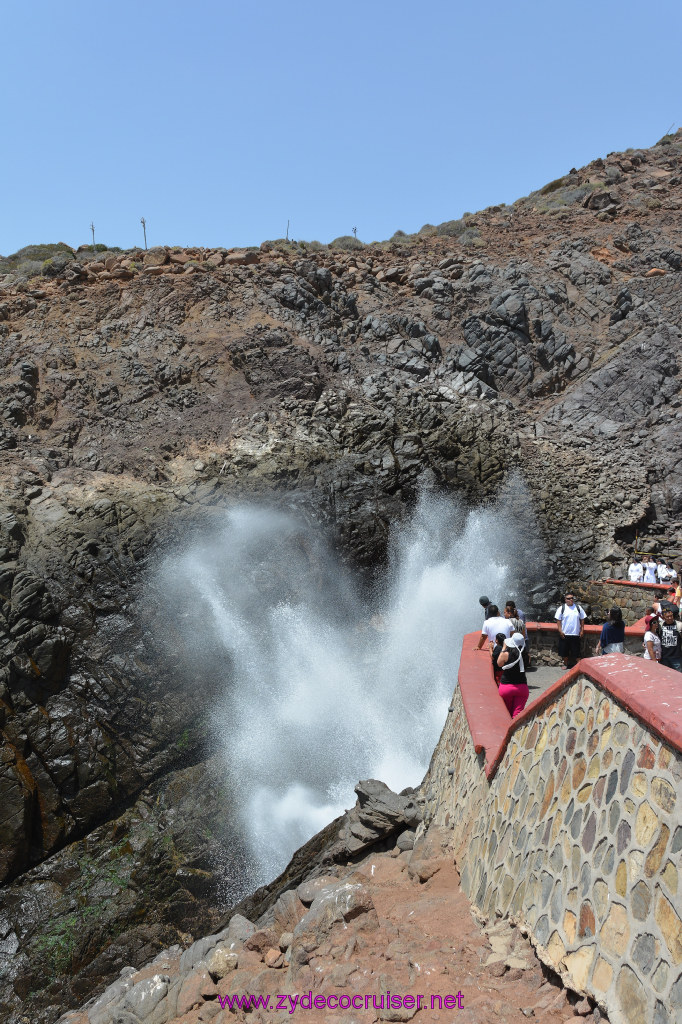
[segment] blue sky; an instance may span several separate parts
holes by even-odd
[[[679,0],[643,6],[640,2],[455,2],[408,3],[401,0],[346,0],[342,3],[211,0],[122,0],[109,4],[72,0],[67,4],[25,0],[4,5],[0,251],[4,256],[29,243],[65,241],[73,246],[90,240],[89,224],[94,220],[97,241],[127,247],[142,243],[141,215],[147,219],[149,244],[241,246],[283,236],[290,220],[289,237],[326,242],[357,227],[361,240],[386,239],[398,229],[411,232],[499,202],[509,202],[610,150],[650,146],[682,118],[679,66],[682,12]]]

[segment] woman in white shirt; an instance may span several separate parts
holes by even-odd
[[[643,640],[644,652],[643,656],[645,660],[660,661],[661,653],[661,639],[655,631],[658,623],[658,617],[655,615],[647,615],[645,618],[645,624],[646,630]]]
[[[657,563],[650,556],[643,564],[645,572],[644,579],[644,583],[655,584],[657,581],[656,576]]]
[[[644,570],[640,559],[635,556],[628,569],[628,577],[631,582],[641,582],[644,574]]]

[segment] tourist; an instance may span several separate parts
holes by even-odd
[[[512,612],[512,616],[517,618],[521,620],[525,624],[527,617],[525,612],[518,607],[513,599],[508,599],[505,605],[505,609],[509,608]]]
[[[668,591],[666,597],[653,602],[653,611],[661,621],[663,617],[663,612],[667,609],[673,612],[673,618],[678,618],[680,613],[679,608],[674,599],[677,592],[673,589],[672,591]]]
[[[496,606],[491,604],[490,599],[484,595],[479,598],[479,603],[484,610],[484,618],[486,619],[490,617],[490,613],[489,609]]]
[[[666,606],[663,610],[663,620],[659,627],[661,651],[660,656],[660,664],[678,671],[682,671],[682,635],[674,617],[673,610]]]
[[[513,600],[507,600],[505,607],[505,616],[512,624],[514,631],[519,632],[524,637],[524,647],[522,653],[524,666],[524,670],[529,670],[530,666],[530,656],[528,644],[528,635],[525,621],[525,617],[517,607]]]
[[[641,559],[635,554],[633,554],[633,559],[628,568],[628,577],[631,582],[642,582],[644,574],[644,570]]]
[[[643,644],[644,650],[643,659],[659,662],[661,655],[661,641],[658,632],[658,617],[654,614],[647,614],[645,618],[645,631],[643,639]]]
[[[497,659],[502,651],[503,649],[504,643],[507,638],[504,633],[498,633],[495,638],[496,642],[492,652],[492,657],[494,677],[497,686],[499,687],[502,675],[502,669],[497,664]]]
[[[664,560],[659,558],[657,561],[657,565],[656,574],[658,582],[665,583],[669,582],[669,572],[666,564]]]
[[[497,659],[497,665],[502,671],[502,677],[499,687],[499,692],[512,718],[516,718],[525,707],[528,700],[529,692],[526,678],[523,669],[522,652],[524,645],[524,639],[521,633],[517,632],[505,640],[503,648]]]
[[[514,602],[510,600],[506,602],[504,613],[505,616],[512,624],[514,631],[521,633],[524,637],[524,641],[527,633],[525,624],[518,611]]]
[[[581,638],[584,632],[584,621],[586,614],[581,606],[576,603],[572,594],[566,594],[563,604],[556,610],[555,617],[559,624],[559,654],[567,668],[572,667],[580,657]]]
[[[643,583],[654,584],[657,582],[656,577],[656,572],[657,564],[652,556],[647,556],[643,563],[644,575]]]
[[[489,650],[493,649],[496,636],[499,633],[503,633],[506,638],[510,637],[513,631],[513,628],[510,621],[500,616],[498,607],[490,603],[487,610],[487,617],[483,624],[481,635],[478,645],[474,650],[481,650],[487,638],[488,642]]]
[[[678,582],[678,575],[677,571],[671,562],[667,562],[668,576],[670,582]]]
[[[604,623],[600,637],[595,650],[595,654],[603,653],[601,654],[624,653],[625,628],[621,609],[617,606],[610,608],[609,619]]]

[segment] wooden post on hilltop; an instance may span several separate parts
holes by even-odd
[[[92,221],[90,226],[92,234],[92,239],[93,253],[97,252],[96,251],[95,244],[95,231],[94,224]]]
[[[144,217],[141,217],[141,223],[143,227],[144,237],[145,250],[147,250],[146,226],[146,221]]]

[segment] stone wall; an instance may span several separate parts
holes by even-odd
[[[682,1019],[682,824],[682,753],[648,727],[614,695],[587,676],[584,662],[510,726],[499,751],[484,750],[471,727],[472,695],[458,689],[424,784],[426,823],[450,829],[452,851],[460,866],[463,888],[484,914],[510,916],[528,931],[541,959],[560,973],[570,987],[595,999],[615,1024],[672,1024]],[[590,664],[628,665],[629,674],[646,674],[644,663],[618,654]],[[656,666],[658,673],[674,673]]]
[[[536,666],[562,666],[562,661],[558,653],[558,644],[559,638],[558,629],[554,624],[546,623],[527,623],[528,647],[532,664]],[[602,626],[588,626],[584,628],[584,633],[581,639],[581,658],[587,658],[594,656],[596,647],[601,633]],[[627,653],[635,655],[642,653],[642,640],[644,632],[643,626],[635,625],[626,628],[625,647]]]
[[[590,604],[591,619],[602,622],[608,618],[609,609],[615,605],[621,608],[626,625],[632,625],[643,618],[646,608],[656,600],[665,596],[667,585],[633,584],[628,581],[616,580],[607,580],[603,581],[592,581],[579,588],[578,595],[582,605]]]

